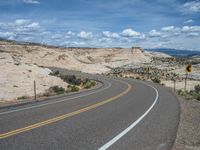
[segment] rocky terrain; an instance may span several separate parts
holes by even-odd
[[[41,45],[33,44],[20,44],[15,42],[5,41],[0,41],[0,52],[5,55],[4,58],[11,57],[16,64],[24,63],[31,64],[36,64],[40,66],[50,66],[59,67],[76,70],[80,70],[84,72],[95,73],[104,73],[110,71],[109,67],[120,67],[132,63],[146,63],[150,62],[150,61],[153,56],[160,57],[170,57],[166,55],[154,52],[146,52],[139,48],[132,49],[112,48],[103,48],[105,49],[97,48],[62,48],[50,47]]]
[[[180,64],[181,61],[177,61],[172,57],[163,53],[146,51],[139,47],[125,48],[127,49],[121,48],[62,48],[37,44],[31,43],[20,43],[13,41],[0,40],[0,67],[1,71],[0,76],[0,101],[14,99],[20,96],[26,95],[28,96],[33,95],[33,81],[36,80],[38,93],[43,93],[47,89],[53,85],[59,85],[63,87],[68,86],[61,79],[49,75],[50,70],[40,66],[45,66],[58,67],[90,73],[98,73],[111,74],[116,72],[120,74],[121,73],[127,76],[135,77],[139,76],[144,78],[150,76],[152,78],[156,76],[160,78],[164,84],[170,87],[173,87],[173,82],[171,78],[174,73],[178,74],[177,87],[179,89],[183,88],[185,72],[185,64]],[[188,88],[192,89],[193,87],[200,78],[200,66],[197,62],[194,67],[193,72],[188,76],[194,81],[188,81]],[[144,72],[145,69],[150,72]],[[198,61],[198,58],[193,58]]]

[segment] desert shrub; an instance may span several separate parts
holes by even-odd
[[[178,90],[177,91],[178,95],[182,95],[183,91],[180,89]]]
[[[141,80],[141,79],[138,75],[136,78],[137,80]]]
[[[150,79],[155,83],[156,83],[160,84],[161,82],[161,80],[157,78],[152,78],[154,79]]]
[[[95,82],[88,79],[86,79],[83,83],[83,87],[88,89],[89,88],[90,88],[96,85],[96,83]]]
[[[21,96],[17,98],[18,100],[27,99],[29,97],[25,96]]]
[[[78,87],[81,83],[82,82],[81,79],[77,79],[76,76],[72,75],[61,75],[61,77],[60,75],[61,79],[70,84],[77,85]]]
[[[198,94],[196,98],[199,102],[200,100],[200,94]]]
[[[64,94],[65,90],[63,87],[55,86],[51,86],[53,87],[50,87],[49,91],[51,91],[57,94]]]
[[[54,76],[58,76],[60,74],[59,70],[54,71],[56,72],[51,72],[50,75]]]
[[[200,85],[198,84],[199,85],[195,85],[194,89],[196,93],[200,93]]]
[[[79,91],[79,87],[75,86],[72,86],[71,91],[74,92]]]
[[[80,90],[79,87],[78,87],[74,85],[68,85],[67,93],[68,92],[76,92]]]

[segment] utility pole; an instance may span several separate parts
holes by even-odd
[[[174,91],[176,91],[176,82],[177,76],[175,72],[173,75],[174,88]]]
[[[34,100],[36,100],[36,81],[34,79]]]
[[[188,72],[186,72],[185,83],[185,91],[186,93],[186,88],[188,75]]]
[[[174,91],[176,91],[176,80],[174,78]]]

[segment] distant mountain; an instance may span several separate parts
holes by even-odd
[[[157,48],[155,49],[145,49],[148,51],[152,51],[165,53],[172,56],[179,57],[189,57],[196,56],[200,56],[200,51],[188,50],[179,50],[175,49],[163,48]]]

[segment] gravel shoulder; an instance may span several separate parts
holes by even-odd
[[[200,101],[194,100],[185,100],[181,97],[179,97],[179,101],[181,106],[181,116],[177,134],[177,137],[172,150],[200,150]]]

